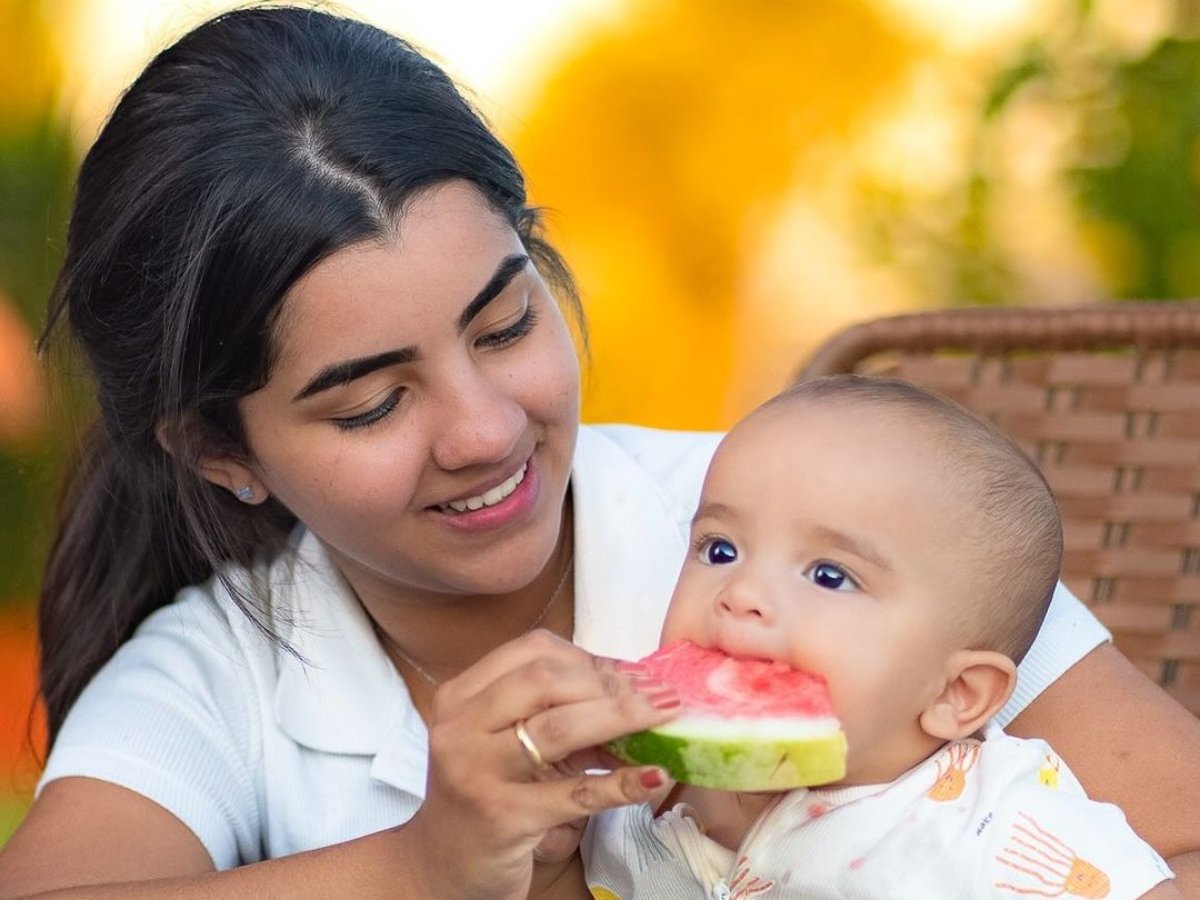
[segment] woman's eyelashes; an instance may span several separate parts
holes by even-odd
[[[484,334],[475,340],[476,346],[488,349],[500,348],[512,344],[529,333],[537,322],[537,311],[532,307],[527,307],[519,319],[510,325]],[[363,413],[353,416],[335,418],[331,420],[336,427],[345,431],[350,431],[368,427],[384,420],[397,408],[405,391],[404,387],[398,387],[389,393],[381,403]]]
[[[537,312],[533,306],[527,306],[524,312],[519,319],[510,325],[481,335],[476,341],[476,346],[484,348],[496,348],[505,346],[514,342],[529,333],[537,322]]]
[[[338,428],[345,431],[350,431],[371,426],[387,418],[397,407],[404,392],[404,388],[398,387],[390,392],[381,403],[363,413],[354,416],[332,419],[333,424]]]

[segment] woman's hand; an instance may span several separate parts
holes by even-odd
[[[536,631],[500,647],[436,691],[430,723],[430,758],[426,798],[419,812],[404,828],[420,853],[424,871],[435,873],[440,882],[428,884],[425,895],[466,900],[525,900],[530,888],[535,860],[562,864],[575,852],[585,817],[604,808],[647,801],[666,776],[655,767],[619,767],[605,774],[584,774],[585,769],[612,763],[597,747],[615,737],[662,723],[672,718],[679,706],[673,694],[639,677],[635,667],[591,655],[546,631]]]

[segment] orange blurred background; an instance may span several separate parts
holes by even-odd
[[[514,0],[506,5],[470,0],[359,0],[340,7],[415,40],[459,78],[523,162],[534,202],[548,209],[552,233],[578,276],[591,326],[592,357],[585,385],[584,419],[689,428],[722,428],[776,390],[815,344],[850,322],[903,310],[970,303],[1034,304],[1179,297],[1200,294],[1200,41],[1199,0]],[[38,768],[29,742],[34,660],[31,608],[61,461],[88,403],[78,383],[43,371],[32,349],[61,247],[72,171],[120,89],[159,47],[226,3],[173,0],[0,0],[0,841],[21,815]]]

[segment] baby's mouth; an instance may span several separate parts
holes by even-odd
[[[442,513],[458,514],[496,505],[512,494],[525,478],[528,465],[526,461],[516,473],[501,483],[481,494],[443,504],[439,504],[436,508]]]

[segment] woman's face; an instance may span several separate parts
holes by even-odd
[[[257,489],[270,492],[321,538],[336,563],[360,595],[386,596],[399,590],[447,593],[503,593],[523,588],[541,571],[557,543],[577,429],[579,377],[574,347],[558,306],[510,226],[464,181],[441,184],[413,198],[402,213],[395,236],[341,250],[314,268],[288,293],[275,339],[278,357],[267,385],[240,401]]]

